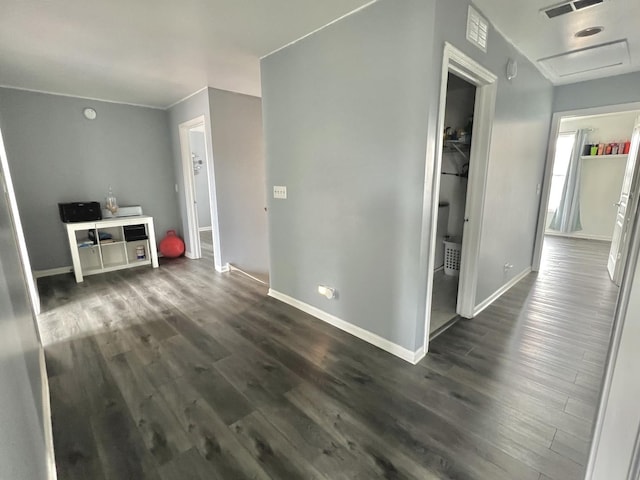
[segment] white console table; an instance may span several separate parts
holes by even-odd
[[[67,231],[76,282],[83,282],[83,276],[146,265],[150,265],[154,268],[158,268],[158,260],[153,222],[153,218],[149,216],[133,216],[129,217],[113,218],[87,222],[69,223],[65,224]],[[144,225],[146,230],[147,239],[126,241],[123,226]],[[109,233],[112,239],[100,241],[100,233]],[[138,258],[137,251],[139,246],[144,247],[144,258]],[[93,231],[95,243],[89,241],[89,231]]]

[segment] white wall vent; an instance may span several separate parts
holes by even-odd
[[[574,0],[566,2],[543,8],[540,12],[546,14],[549,19],[553,18],[577,11],[603,3],[605,0]]]
[[[484,18],[471,6],[469,6],[468,13],[466,37],[470,42],[478,47],[485,52],[487,51],[488,21]]]

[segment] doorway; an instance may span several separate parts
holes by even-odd
[[[430,218],[423,223],[424,228],[429,231],[427,281],[423,356],[427,351],[430,338],[446,329],[452,323],[448,321],[441,325],[435,319],[440,297],[455,299],[455,318],[471,318],[475,315],[480,243],[490,145],[497,90],[497,77],[478,63],[450,44],[445,42],[443,59],[435,150],[427,159],[425,185],[432,185],[432,189],[425,188],[425,205],[430,205]],[[434,274],[438,268],[440,251],[447,255],[445,240],[451,223],[451,233],[460,233],[450,247],[457,251],[452,252],[454,263],[458,263],[458,277],[448,282],[447,294],[443,295],[439,285],[434,282]],[[447,222],[443,220],[446,201],[441,202],[441,191],[452,179],[455,183],[456,205],[452,216],[450,201]],[[451,106],[458,102],[473,106],[470,115],[463,110],[451,119],[453,126],[445,121],[449,94]],[[445,150],[449,151],[453,156],[444,162]],[[458,86],[466,93],[453,95]],[[454,305],[451,299],[447,305]]]
[[[627,177],[627,191],[637,186],[632,180],[637,155],[633,155],[632,138],[637,117],[640,112],[640,103],[566,112],[554,113],[544,183],[533,262],[533,271],[539,271],[543,248],[547,248],[544,238],[561,237],[599,243],[605,248],[615,250],[615,261],[602,264],[603,271],[609,267],[612,281],[618,285],[626,256],[623,231],[627,227],[624,212],[626,206],[624,186]],[[621,205],[623,210],[622,222],[620,218]]]
[[[464,239],[464,224],[472,139],[473,122],[476,92],[476,86],[450,72],[448,72],[441,170],[435,252],[435,268],[433,274],[433,289],[431,309],[430,333],[432,337],[445,329],[456,317],[462,244]]]
[[[209,153],[210,148],[207,141],[207,130],[204,115],[178,125],[179,131],[182,158],[183,188],[188,227],[185,233],[185,256],[191,259],[205,259],[211,261],[217,270],[221,270],[221,261],[219,243],[219,232],[217,226],[217,217],[213,192],[214,178],[213,165]]]
[[[212,222],[209,179],[204,124],[201,124],[189,129],[189,143],[190,155],[193,169],[196,218],[198,225],[198,238],[200,245],[201,257],[209,260],[213,263],[213,254],[214,252],[212,230]]]

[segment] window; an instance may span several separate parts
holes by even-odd
[[[556,147],[553,170],[548,208],[548,212],[555,212],[559,206],[571,156],[575,141],[575,132],[570,133],[561,133],[558,137]]]

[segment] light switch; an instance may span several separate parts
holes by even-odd
[[[285,186],[273,186],[273,198],[278,199],[287,199],[287,187]]]

